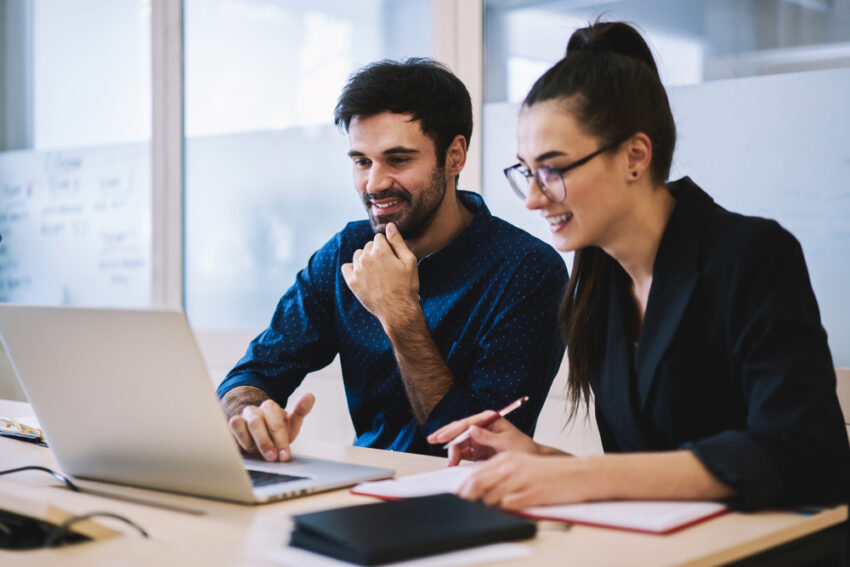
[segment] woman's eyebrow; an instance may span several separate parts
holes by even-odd
[[[568,154],[564,152],[556,150],[552,150],[539,155],[535,158],[535,162],[541,162],[554,157],[568,156]]]

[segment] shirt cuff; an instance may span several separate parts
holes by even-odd
[[[690,450],[714,476],[734,489],[736,494],[727,501],[733,507],[744,510],[753,510],[777,505],[782,500],[782,480],[778,473],[776,464],[768,451],[751,437],[739,431],[727,431],[699,441],[684,444],[681,448]]]
[[[217,388],[216,392],[220,400],[229,390],[230,390],[238,386],[253,386],[265,392],[271,399],[275,399],[275,396],[269,392],[262,380],[255,376],[250,374],[237,374],[237,375],[226,377]]]

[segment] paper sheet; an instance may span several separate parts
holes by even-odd
[[[0,417],[0,431],[7,431],[13,433],[20,433],[21,427],[25,428],[25,434],[32,437],[43,440],[43,434],[40,428],[40,424],[35,416],[26,416],[24,417]]]
[[[482,546],[394,563],[383,564],[382,567],[459,567],[506,560],[529,556],[532,552],[528,545],[513,543],[503,543]],[[267,553],[266,557],[272,561],[285,565],[297,565],[301,567],[350,567],[356,564],[335,559],[297,548],[287,547]]]
[[[481,464],[470,464],[448,468],[381,481],[362,483],[352,488],[351,493],[377,496],[382,498],[397,499],[445,493],[456,493],[463,481]]]

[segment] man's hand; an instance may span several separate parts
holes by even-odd
[[[298,435],[304,418],[311,410],[315,402],[314,394],[306,393],[298,400],[291,412],[287,412],[274,401],[267,397],[258,405],[248,404],[242,405],[241,410],[232,415],[228,412],[230,429],[242,450],[248,453],[260,453],[266,461],[288,461],[291,455],[289,446]],[[227,393],[224,400],[226,408],[235,406],[233,400],[227,400]]]
[[[431,335],[419,299],[418,260],[405,242],[394,223],[387,223],[386,236],[379,234],[361,250],[355,251],[351,263],[343,264],[341,271],[347,285],[363,306],[379,320],[393,347],[404,386],[414,414],[421,426],[436,405],[452,387],[454,379]]]
[[[355,251],[351,262],[342,265],[341,272],[348,286],[363,306],[379,320],[385,328],[392,326],[392,318],[408,313],[412,309],[420,309],[418,296],[419,288],[417,258],[407,246],[394,223],[389,223],[386,228],[386,235],[378,233],[362,250]]]

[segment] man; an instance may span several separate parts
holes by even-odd
[[[556,324],[557,306],[568,278],[562,258],[548,245],[492,215],[477,194],[456,190],[457,178],[464,166],[472,127],[471,99],[462,82],[440,65],[422,58],[401,62],[382,61],[363,68],[348,81],[335,110],[335,123],[347,131],[355,186],[367,210],[370,221],[352,222],[316,252],[280,301],[268,329],[251,342],[245,355],[217,388],[233,433],[243,450],[262,454],[269,461],[290,459],[289,447],[315,400],[311,393],[301,397],[290,413],[281,408],[307,373],[326,366],[339,354],[348,403],[356,433],[355,445],[424,453],[439,452],[424,441],[426,436],[448,422],[491,408],[499,408],[526,394],[532,401],[511,415],[511,421],[530,435],[564,352]]]

